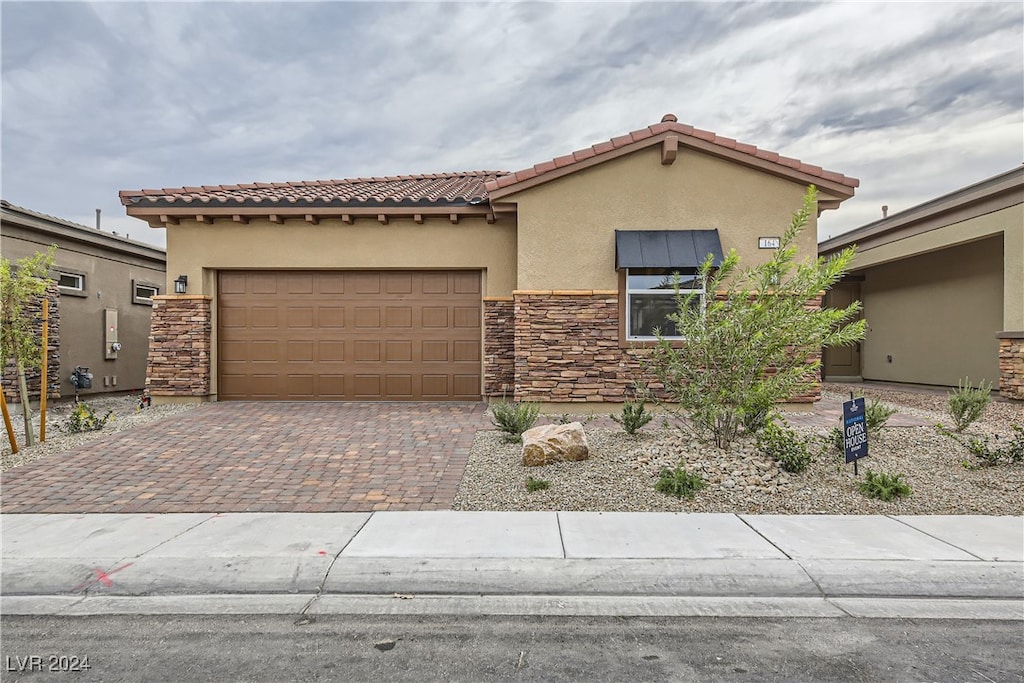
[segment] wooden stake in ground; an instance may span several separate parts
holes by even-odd
[[[6,401],[2,389],[0,387],[0,408],[2,408],[2,413],[10,444],[11,444],[13,454],[17,454],[19,451]]]
[[[48,321],[49,299],[44,297],[42,301],[42,349],[40,386],[41,384],[40,409],[40,443],[45,442],[46,436],[46,418],[48,386]]]

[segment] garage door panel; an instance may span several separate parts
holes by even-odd
[[[354,360],[358,363],[377,363],[381,360],[380,342],[375,340],[371,341],[363,340],[358,340],[354,342]]]
[[[248,326],[254,328],[276,328],[279,326],[278,319],[278,311],[276,307],[258,306],[254,306],[248,309]]]
[[[353,379],[353,393],[356,398],[381,398],[381,379],[380,375],[374,374],[356,374]]]
[[[413,345],[412,341],[392,340],[394,341],[387,341],[385,345],[385,361],[389,363],[398,362],[412,362],[412,351]]]
[[[343,341],[331,340],[320,340],[318,343],[318,360],[321,362],[345,362],[345,344]]]
[[[218,392],[223,399],[324,400],[479,400],[481,392],[480,274],[476,272],[410,271],[260,271],[220,273],[219,279],[218,322]]]
[[[341,328],[345,327],[345,308],[342,306],[335,306],[321,305],[317,307],[317,320],[319,327],[330,328]]]
[[[288,306],[286,314],[287,327],[293,329],[308,329],[314,327],[314,310],[312,306]]]
[[[287,362],[291,363],[298,362],[312,362],[314,359],[314,345],[312,341],[308,341],[292,340],[287,343],[286,352],[287,350]]]
[[[363,329],[379,329],[381,325],[381,309],[377,306],[370,307],[366,306],[356,306],[354,314],[355,327]]]
[[[412,328],[413,313],[412,308],[408,306],[388,306],[386,309],[385,323],[387,328]]]
[[[422,327],[427,328],[448,328],[449,311],[447,307],[425,306],[422,310]]]
[[[434,375],[426,374],[422,376],[422,393],[425,398],[446,398],[450,395],[449,386],[449,379],[448,375]]]

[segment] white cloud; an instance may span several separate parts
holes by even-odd
[[[105,227],[162,244],[162,233],[126,216],[116,197],[119,189],[480,169],[516,170],[658,121],[670,110],[682,121],[861,178],[857,197],[820,220],[821,234],[836,234],[878,217],[883,202],[894,212],[1002,171],[1024,160],[1024,53],[1021,46],[1024,11],[1019,4],[931,3],[721,3],[381,4],[323,3],[3,3],[3,193],[13,203],[92,225],[92,209],[102,207]]]

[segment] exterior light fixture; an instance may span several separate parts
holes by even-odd
[[[187,275],[179,275],[177,279],[174,282],[174,290],[176,294],[185,294],[187,289],[188,279]]]

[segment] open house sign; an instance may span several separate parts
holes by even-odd
[[[868,438],[865,411],[865,398],[861,397],[843,403],[843,420],[845,460],[847,464],[853,462],[856,469],[856,460],[868,456]]]

